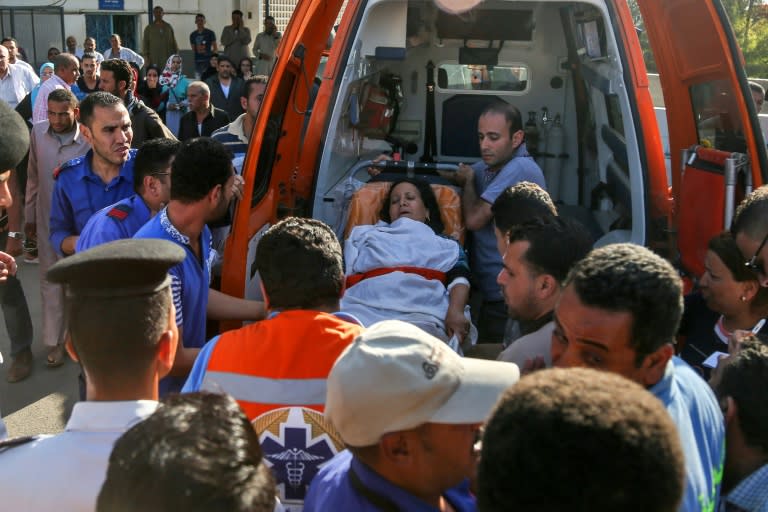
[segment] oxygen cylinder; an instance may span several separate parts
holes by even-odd
[[[565,136],[561,120],[560,114],[557,114],[552,125],[548,131],[547,136],[547,158],[544,159],[544,173],[548,191],[553,201],[559,200],[560,177],[562,165],[562,161],[560,157],[564,150]]]
[[[543,167],[546,160],[546,154],[548,150],[547,144],[549,140],[547,140],[551,122],[549,115],[548,109],[546,106],[542,108],[541,121],[541,127],[539,131],[538,152],[538,157],[536,160],[540,167]]]
[[[524,127],[525,141],[528,152],[534,157],[538,155],[539,132],[536,121],[536,112],[531,110],[528,114],[528,120]]]

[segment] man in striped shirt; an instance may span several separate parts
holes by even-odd
[[[244,157],[247,150],[251,134],[263,99],[268,77],[261,75],[257,75],[246,80],[243,90],[244,95],[240,101],[245,112],[228,125],[213,132],[212,138],[222,143],[232,152],[236,159]],[[236,165],[238,172],[240,168]]]

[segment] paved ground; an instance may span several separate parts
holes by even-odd
[[[35,339],[33,345],[35,360],[32,375],[22,382],[12,384],[6,383],[5,376],[11,362],[10,353],[10,344],[6,330],[0,326],[0,351],[6,361],[0,367],[0,411],[6,424],[10,436],[27,435],[45,433],[54,433],[62,430],[77,398],[78,391],[77,376],[80,368],[67,357],[64,366],[54,369],[47,368],[45,364],[46,351],[41,339],[41,309],[39,289],[39,271],[37,265],[19,263],[18,275],[22,282],[29,306],[33,322]]]

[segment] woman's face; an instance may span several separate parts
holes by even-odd
[[[252,65],[250,60],[248,59],[243,59],[240,64],[240,69],[242,74],[250,73],[252,69]]]
[[[747,307],[748,303],[740,299],[745,294],[744,284],[735,280],[731,272],[721,259],[715,252],[708,250],[705,259],[705,271],[700,280],[701,293],[709,309],[722,314],[728,314],[738,310],[742,306]]]
[[[218,66],[218,57],[216,56],[212,56],[209,61],[209,63],[210,67],[217,68]]]
[[[46,66],[43,70],[43,71],[40,77],[41,81],[45,81],[50,78],[53,74],[54,71],[52,67]]]
[[[146,73],[146,78],[147,82],[150,87],[155,87],[157,83],[159,78],[157,70],[151,69]]]
[[[406,217],[421,222],[425,222],[427,218],[427,209],[417,188],[411,183],[404,182],[395,186],[390,195],[390,199],[389,212],[391,220],[393,221],[401,217]]]
[[[178,58],[173,58],[171,64],[171,68],[172,72],[178,72],[181,68],[181,66],[182,62],[180,57]]]

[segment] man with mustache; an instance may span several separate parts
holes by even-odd
[[[502,341],[508,316],[501,291],[495,280],[504,265],[497,247],[491,206],[504,190],[522,181],[528,181],[545,188],[544,174],[526,149],[522,120],[519,110],[505,102],[497,102],[486,107],[480,115],[478,122],[478,135],[482,160],[470,166],[460,164],[457,173],[440,173],[463,188],[462,203],[466,227],[473,232],[474,242],[469,252],[475,278],[474,286],[482,296],[481,307],[473,312],[474,322],[479,328],[479,342],[497,343]]]
[[[93,149],[83,156],[69,161],[54,171],[55,182],[51,203],[50,226],[50,240],[52,248],[61,256],[73,254],[80,233],[91,216],[99,210],[133,194],[133,171],[135,151],[130,149],[133,134],[130,116],[121,99],[109,93],[98,91],[86,97],[80,105],[80,118],[82,134]]]

